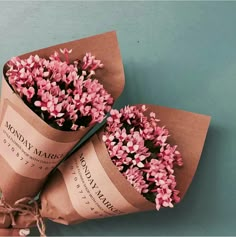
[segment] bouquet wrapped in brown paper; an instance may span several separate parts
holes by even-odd
[[[117,97],[121,94],[124,86],[124,75],[122,62],[115,31],[106,33],[54,46],[32,52],[13,58],[4,66],[2,82],[0,127],[0,187],[4,196],[4,203],[13,204],[16,200],[26,197],[34,197],[39,191],[50,172],[66,155],[92,127],[96,122],[101,122]]]
[[[163,207],[172,207],[183,198],[191,182],[198,165],[210,121],[210,117],[203,115],[170,108],[152,105],[142,106],[128,106],[119,111],[111,109],[111,115],[108,119],[106,125],[65,161],[61,164],[45,185],[40,197],[42,217],[67,225],[82,222],[86,220],[120,215],[148,210],[159,209]]]

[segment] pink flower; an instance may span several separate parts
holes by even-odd
[[[160,206],[167,207],[171,207],[172,209],[173,205],[172,201],[173,201],[171,197],[172,195],[172,190],[171,190],[166,186],[162,187],[164,188],[158,188],[157,191],[156,200],[157,206],[157,210],[160,210],[158,209]]]
[[[142,171],[136,167],[135,167],[127,170],[124,174],[124,175],[126,178],[136,190],[140,193],[147,193],[148,191],[148,184],[146,184],[145,180],[144,180]]]
[[[72,124],[71,129],[72,130],[76,131],[78,129],[78,125],[74,124]]]
[[[67,64],[69,64],[69,55],[72,51],[72,49],[69,50],[66,48],[62,49],[60,49],[60,51],[63,55],[64,53],[65,59]]]
[[[123,128],[122,130],[118,128],[115,133],[115,135],[114,133],[115,137],[121,141],[125,141],[127,138],[127,134],[125,129]]]
[[[66,48],[62,49],[60,49],[60,52],[64,54],[70,54],[72,51],[72,49],[69,50]]]
[[[128,141],[127,146],[126,148],[128,153],[132,153],[131,154],[135,152],[139,149],[139,145],[137,144],[133,144],[133,142],[132,141]]]
[[[22,93],[26,96],[28,101],[31,101],[31,99],[35,94],[35,89],[33,87],[29,87],[28,89],[24,87],[23,89],[22,87]]]
[[[61,112],[62,110],[62,104],[54,104],[50,101],[51,102],[47,102],[49,103],[47,104],[50,115],[51,116],[57,118],[59,118],[63,116],[65,114]]]
[[[52,54],[49,58],[52,62],[55,61],[60,61],[59,54],[56,50],[53,54],[53,56]]]
[[[137,165],[137,167],[142,168],[144,167],[144,163],[143,162],[147,157],[145,155],[139,154],[135,154],[134,159],[132,161],[134,165]]]
[[[101,62],[100,60],[96,60],[94,56],[91,55],[91,53],[86,53],[86,54],[83,59],[83,64],[82,69],[86,70],[88,69],[90,71],[96,70],[98,68],[102,68],[104,66]]]
[[[56,123],[61,127],[62,127],[65,121],[65,119],[63,118],[58,118],[60,119],[56,119]]]

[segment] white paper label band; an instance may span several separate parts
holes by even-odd
[[[76,142],[62,142],[54,141],[48,138],[38,131],[34,126],[41,126],[38,124],[32,124],[27,121],[14,107],[15,106],[8,101],[6,99],[3,108],[1,117],[0,132],[0,154],[5,160],[12,168],[17,173],[25,177],[36,179],[41,179],[47,176],[48,174],[59,162],[73,146]]]
[[[92,142],[88,141],[78,152],[71,157],[59,167],[59,169],[63,176],[68,192],[72,205],[78,214],[82,217],[88,219],[102,218],[110,216],[120,215],[134,212],[141,211],[129,203],[122,195],[113,183],[106,173],[98,158],[96,153]]]

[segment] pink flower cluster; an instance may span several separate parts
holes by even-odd
[[[89,53],[86,53],[82,60],[77,60],[72,63],[69,62],[69,55],[72,50],[64,49],[60,51],[65,60],[61,60],[58,52],[56,52],[47,59],[41,58],[37,55],[28,57],[27,59],[21,59],[18,57],[13,57],[8,63],[8,70],[6,74],[9,83],[15,92],[19,94],[26,104],[45,121],[52,126],[62,130],[77,130],[83,127],[87,127],[103,120],[107,112],[109,112],[113,103],[113,99],[98,81],[95,77],[95,70],[103,67],[102,63]]]
[[[177,146],[171,146],[167,141],[169,134],[167,128],[158,126],[159,120],[155,118],[155,113],[151,112],[149,116],[145,116],[146,107],[143,105],[142,107],[132,106],[127,106],[119,111],[115,110],[110,110],[110,116],[105,127],[103,138],[113,163],[117,166],[120,171],[132,185],[136,190],[149,200],[156,203],[156,209],[158,210],[162,207],[173,207],[174,204],[179,202],[179,192],[176,188],[176,182],[174,174],[174,165],[182,166],[183,164],[181,155],[177,149]]]

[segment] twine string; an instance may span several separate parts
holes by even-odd
[[[16,211],[19,215],[28,215],[32,216],[35,221],[41,237],[46,237],[46,233],[45,235],[46,229],[45,224],[41,215],[40,216],[39,207],[37,201],[34,199],[29,197],[25,197],[16,201],[13,206],[9,205],[5,200],[3,196],[2,196],[0,200],[0,213],[7,214],[9,215],[13,228],[16,224],[14,213],[15,215]]]

